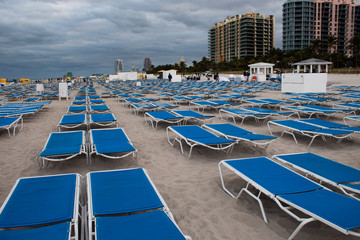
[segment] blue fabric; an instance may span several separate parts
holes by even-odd
[[[318,216],[344,229],[349,230],[355,229],[360,227],[360,201],[325,189],[321,189],[321,190],[303,193],[295,194],[281,195],[279,196]]]
[[[80,105],[88,103],[85,101],[73,101],[72,105],[73,104],[79,104]]]
[[[231,143],[235,142],[235,141],[228,139],[219,137],[208,131],[196,125],[187,125],[185,126],[172,126],[171,128],[186,138],[207,145],[218,144]]]
[[[266,116],[270,114],[262,113],[256,113],[252,112],[242,109],[226,109],[226,111],[239,115],[252,116]]]
[[[312,124],[317,125],[322,127],[331,128],[338,128],[349,127],[346,125],[337,123],[329,121],[314,118],[310,119],[302,119],[299,121]]]
[[[30,226],[58,222],[72,219],[73,215],[76,184],[76,174],[66,174],[68,175],[63,175],[43,177],[38,177],[22,179],[21,178],[5,207],[0,215],[0,228],[4,228]]]
[[[87,109],[87,107],[85,106],[70,106],[69,109],[70,112],[82,111],[86,111]]]
[[[170,120],[174,119],[174,120],[183,118],[181,117],[175,116],[175,115],[169,112],[165,111],[158,111],[154,112],[150,112],[146,113],[148,114],[154,118],[164,120]]]
[[[347,186],[360,191],[360,184],[341,184]]]
[[[302,168],[321,176],[332,181],[336,183],[343,183],[356,182],[360,181],[360,170],[342,164],[312,153],[298,153],[300,154],[281,155],[277,156],[277,157]]]
[[[85,114],[76,114],[72,115],[64,115],[61,120],[60,125],[75,124],[80,124],[85,122]]]
[[[116,121],[116,120],[113,115],[114,114],[109,113],[106,113],[102,114],[91,114],[90,117],[93,122],[103,122]]]
[[[8,126],[12,124],[20,118],[18,117],[11,117],[7,118],[0,118],[0,127],[3,127]]]
[[[63,222],[65,223],[61,223],[44,227],[19,230],[4,231],[0,231],[0,239],[3,240],[47,240],[51,239],[52,240],[68,240],[69,234],[70,223],[68,222]]]
[[[293,128],[302,131],[312,131],[319,128],[320,127],[318,127],[308,124],[293,120],[279,120],[277,121],[273,121],[273,122],[284,126],[287,127]]]
[[[138,169],[125,170],[119,171],[97,172],[90,173],[91,189],[93,209],[93,214],[97,216],[113,214],[134,212],[159,208],[163,207],[163,205],[142,169],[138,167]]]
[[[92,103],[103,103],[105,102],[101,99],[91,99],[90,101],[90,105]]]
[[[190,110],[181,110],[179,111],[174,111],[175,113],[180,115],[184,117],[188,117],[201,118],[211,118],[216,116],[208,115],[204,115],[194,111]]]
[[[108,106],[106,105],[92,105],[89,107],[93,110],[109,110]]]
[[[107,153],[117,153],[134,151],[136,150],[129,142],[129,140],[122,129],[118,128],[119,129],[99,130],[91,130],[92,138],[97,152],[100,153],[106,154]]]
[[[224,123],[226,124],[208,124],[204,125],[207,126],[215,130],[224,134],[224,135],[235,136],[235,137],[240,135],[251,134],[251,132],[236,126],[228,123]]]
[[[120,239],[127,240],[133,239],[144,240],[185,240],[184,236],[164,212],[160,210],[156,211],[133,215],[126,216],[112,217],[98,217],[96,220],[96,240],[116,240]]]
[[[260,157],[258,158],[253,158],[234,160],[229,160],[225,162],[234,168],[271,193],[275,195],[284,194],[290,194],[309,191],[322,188],[321,186],[299,175],[276,163],[272,161],[265,157]]]
[[[83,142],[83,131],[76,131],[74,132],[67,132],[55,133],[51,133],[50,137],[46,145],[44,150],[41,152],[39,156],[48,156],[59,155],[70,154],[79,153],[81,150],[81,146]]]

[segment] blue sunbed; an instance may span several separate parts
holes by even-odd
[[[276,163],[265,157],[228,160],[224,160],[219,163],[219,169],[223,188],[228,194],[234,198],[239,198],[242,193],[247,193],[258,202],[261,210],[264,221],[268,222],[263,204],[262,203],[261,195],[267,196],[271,199],[284,211],[300,223],[288,239],[293,239],[300,230],[308,223],[315,221],[320,221],[347,235],[351,235],[360,236],[358,230],[360,227],[360,220],[359,216],[360,210],[360,201],[328,190],[298,174]],[[225,184],[222,168],[225,167],[233,172],[247,183],[241,189],[236,195],[233,189],[229,189]],[[304,214],[308,216],[307,217],[301,216]],[[303,214],[299,214],[299,210]]]

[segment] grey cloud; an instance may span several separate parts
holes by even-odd
[[[107,0],[100,1],[96,0],[0,0],[0,31],[4,34],[0,34],[0,77],[16,78],[27,74],[32,78],[41,78],[58,74],[62,75],[67,71],[72,71],[77,75],[88,75],[94,72],[105,73],[112,73],[114,58],[122,58],[127,69],[133,65],[142,67],[144,57],[150,57],[154,65],[176,62],[183,55],[190,65],[193,60],[199,61],[203,56],[207,56],[207,35],[209,28],[217,22],[224,20],[228,16],[247,13],[251,11],[275,15],[277,23],[277,47],[281,46],[281,10],[283,1],[254,0],[250,2],[246,1],[232,0],[219,1],[211,0],[188,1],[162,0],[127,0],[123,1]]]

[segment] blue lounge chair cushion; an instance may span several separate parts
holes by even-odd
[[[165,120],[169,120],[182,119],[183,117],[176,116],[173,114],[169,112],[165,111],[158,111],[154,112],[150,112],[146,113],[148,114],[154,118],[159,119]]]
[[[312,182],[305,178],[277,164],[265,157],[259,157],[257,158],[253,158],[237,160],[229,160],[225,162],[268,191],[273,195],[288,194],[310,191],[323,188],[317,184]]]
[[[32,226],[69,220],[73,218],[74,205],[76,182],[76,174],[68,174],[66,175],[61,175],[45,177],[41,177],[20,179],[15,189],[6,205],[0,215],[0,228],[8,228],[15,227]]]
[[[70,112],[82,111],[86,111],[87,109],[87,107],[85,106],[70,106],[69,109]]]
[[[99,130],[91,130],[92,139],[94,144],[95,144],[96,152],[105,154],[108,153],[112,153],[129,152],[137,150],[129,143],[129,140],[122,129],[120,127],[119,129]]]
[[[109,110],[109,109],[107,105],[92,105],[90,106],[91,110],[98,110],[102,111]]]
[[[0,231],[0,239],[3,240],[50,240],[48,239],[55,240],[67,240],[69,236],[70,227],[70,223],[68,222],[65,222],[61,223],[48,226],[43,227],[26,229],[18,230],[4,231]]]
[[[93,215],[97,216],[133,212],[161,208],[163,205],[147,177],[142,169],[132,169],[130,170],[103,172],[98,172],[90,173],[91,189],[93,208]]]
[[[158,240],[185,240],[184,236],[164,212],[160,210],[149,212],[145,213],[126,216],[116,217],[98,217],[96,220],[96,238],[99,240],[118,240],[120,235],[122,239],[135,239]]]
[[[12,124],[20,118],[18,117],[10,117],[6,118],[0,118],[0,127],[3,127],[8,126]]]
[[[44,150],[41,152],[39,156],[45,156],[64,155],[78,153],[82,150],[81,149],[83,142],[83,131],[78,131],[74,132],[70,132],[52,133],[46,145]]]
[[[184,117],[201,118],[212,118],[216,116],[211,115],[204,115],[194,111],[190,110],[181,110],[179,111],[174,111],[175,113],[180,115]]]
[[[114,114],[109,113],[106,113],[102,114],[91,114],[90,117],[93,122],[103,122],[116,121],[116,120],[113,115]]]
[[[360,220],[359,216],[360,210],[360,205],[358,200],[349,197],[324,189],[320,189],[320,190],[308,192],[294,194],[280,195],[280,197],[295,204],[309,212],[313,213],[317,215],[323,219],[332,223],[344,229],[349,230],[354,229],[360,227]]]
[[[60,125],[75,124],[80,124],[85,122],[85,114],[76,114],[72,115],[64,115],[61,120]]]
[[[300,167],[332,181],[338,183],[343,183],[356,182],[360,181],[360,170],[352,168],[343,164],[336,162],[318,155],[311,153],[300,153],[298,154],[281,155],[276,156],[290,163]]]

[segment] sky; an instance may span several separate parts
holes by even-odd
[[[253,12],[269,15],[274,15],[276,20],[276,48],[281,48],[282,4],[286,1],[250,0],[186,0],[182,1],[168,0],[70,0],[0,0],[0,78],[18,79],[23,78],[40,79],[63,76],[67,72],[72,72],[76,76],[88,76],[95,73],[110,74],[114,72],[115,59],[119,58],[123,60],[125,70],[130,70],[133,65],[142,69],[145,57],[150,57],[153,65],[175,64],[183,55],[188,65],[195,61],[199,61],[208,55],[208,30],[218,22],[223,21],[226,17]]]

